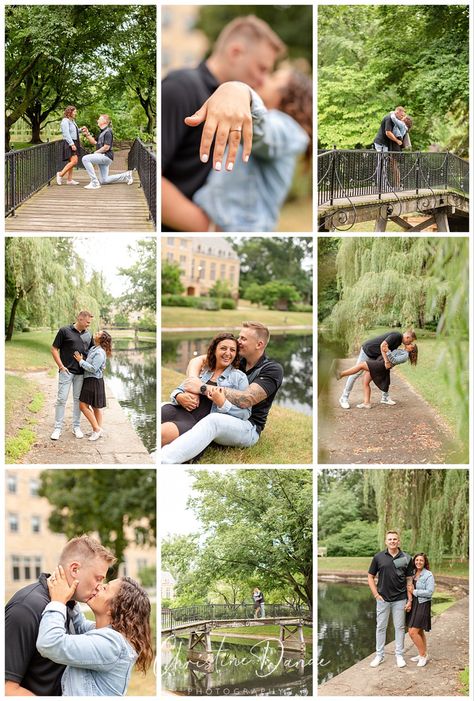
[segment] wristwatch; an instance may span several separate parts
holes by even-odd
[[[207,386],[206,384],[202,384],[200,388],[200,394],[206,394],[207,390]]]

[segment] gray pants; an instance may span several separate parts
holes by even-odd
[[[109,176],[108,172],[113,161],[103,153],[94,153],[83,156],[82,162],[93,183],[102,185],[126,182],[129,174],[126,172]],[[99,171],[98,177],[95,172],[94,165],[98,165]]]
[[[54,428],[61,430],[63,425],[65,412],[65,405],[72,385],[73,391],[73,428],[80,428],[80,423],[81,413],[79,405],[79,397],[81,392],[84,376],[83,374],[72,374],[62,370],[58,375],[58,393],[55,408],[55,423]]]
[[[362,370],[354,375],[350,375],[347,379],[342,396],[341,398],[348,401],[350,392],[352,391],[354,384],[358,378],[362,375],[364,371]],[[355,364],[368,361],[369,359],[361,347],[358,358]],[[389,392],[382,392],[382,398],[387,399],[389,396]]]
[[[376,633],[376,654],[383,658],[386,639],[386,631],[391,611],[395,631],[396,655],[403,655],[404,649],[405,625],[405,607],[407,603],[407,599],[404,600],[392,602],[380,601],[376,601],[377,624]]]

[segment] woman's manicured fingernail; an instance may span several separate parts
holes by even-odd
[[[244,162],[246,162],[246,164],[249,160],[249,155],[245,155],[244,158]]]
[[[208,162],[209,156],[207,154],[203,154],[202,156],[201,154],[201,162],[206,163]]]
[[[233,167],[234,164],[231,162],[227,164],[227,167],[226,165],[228,171],[232,171]]]
[[[221,169],[221,162],[217,161],[215,164],[215,169],[216,171],[220,171]]]

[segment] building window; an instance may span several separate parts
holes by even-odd
[[[136,562],[137,570],[139,572],[144,569],[148,567],[148,562],[146,558],[138,558]]]
[[[39,480],[35,479],[30,479],[29,484],[29,490],[30,496],[36,497],[39,496],[39,492],[40,484]]]
[[[24,579],[26,580],[30,580],[32,579],[31,572],[31,558],[27,556],[26,555],[23,559],[24,573]]]
[[[210,278],[211,280],[215,280],[216,278],[216,263],[212,262],[210,266]]]
[[[168,262],[173,262],[174,258],[172,251],[167,253],[167,258]]]
[[[221,264],[220,269],[220,277],[221,279],[225,279],[226,275],[226,266],[225,264]]]
[[[36,515],[32,515],[31,518],[31,527],[32,533],[40,533],[41,529],[41,521],[40,517]]]
[[[41,565],[41,556],[36,556],[35,555],[34,560],[35,579],[38,579],[40,576],[42,568]]]
[[[181,255],[180,258],[180,263],[183,268],[185,268],[186,261],[186,257],[185,255]]]
[[[200,262],[199,273],[199,279],[203,280],[205,278],[206,270],[206,264],[204,260],[201,260]]]
[[[229,275],[229,279],[232,284],[234,284],[235,278],[235,270],[234,266],[231,266],[230,269]]]
[[[187,240],[183,238],[181,238],[180,241],[180,247],[183,248],[187,248],[187,244],[188,244]]]
[[[9,529],[10,533],[15,533],[19,532],[19,520],[18,515],[13,513],[9,513],[8,518],[9,525]]]
[[[167,240],[168,245],[173,246],[174,244],[174,238],[172,237],[168,237]]]
[[[12,556],[12,577],[13,581],[19,581],[20,579],[20,558],[17,556]]]
[[[9,494],[16,494],[17,492],[17,478],[16,474],[12,474],[10,472],[7,476],[7,490]]]

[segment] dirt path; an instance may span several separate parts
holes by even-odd
[[[62,434],[58,441],[51,441],[50,436],[54,426],[54,407],[56,399],[56,377],[49,376],[47,371],[40,372],[14,373],[35,383],[44,396],[44,406],[35,416],[37,423],[34,427],[37,439],[31,450],[19,461],[24,464],[149,464],[154,462],[142,442],[110,388],[106,385],[107,407],[104,411],[104,423],[105,435],[93,443],[86,439],[91,430],[85,418],[81,416],[81,428],[84,433],[84,439],[76,439],[72,432],[72,390],[68,398]]]
[[[386,646],[385,662],[377,668],[370,668],[369,663],[374,658],[373,654],[318,687],[318,696],[374,696],[378,697],[389,696],[430,696],[447,697],[460,694],[459,674],[469,663],[469,598],[465,597],[433,620],[431,632],[427,634],[428,654],[428,664],[421,669],[409,658],[418,654],[409,636],[405,635],[405,651],[404,655],[407,666],[399,670],[395,664],[395,641]]]
[[[363,401],[361,377],[356,381],[349,400],[351,407],[348,411],[341,408],[338,401],[344,387],[345,379],[338,381],[331,377],[328,395],[323,395],[319,405],[319,442],[320,462],[324,464],[407,464],[442,463],[447,462],[447,454],[453,438],[449,430],[437,413],[410,386],[395,369],[391,378],[390,396],[398,403],[394,406],[380,405],[381,391],[372,384],[372,406],[371,410],[357,409],[356,405]],[[356,358],[340,361],[340,368],[348,368],[356,362]],[[332,408],[326,412],[323,404]]]

